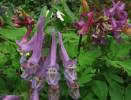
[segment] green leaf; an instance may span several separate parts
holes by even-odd
[[[93,68],[89,67],[85,66],[85,69],[81,70],[80,68],[79,78],[78,78],[80,86],[84,86],[85,83],[87,83],[92,80],[92,77],[96,74],[91,73],[92,69]],[[80,65],[80,67],[81,67],[81,66]],[[81,72],[82,72],[82,73],[81,74]]]
[[[125,99],[123,100],[131,100],[131,84],[129,85],[128,86],[126,89],[125,94]]]
[[[127,56],[128,56],[129,51],[131,50],[131,43],[127,41],[122,41],[124,42],[117,44],[119,43],[117,43],[113,40],[112,39],[111,45],[109,49],[110,49],[108,53],[108,57],[115,60],[118,59],[122,59]]]
[[[92,89],[94,93],[95,93],[97,97],[99,97],[100,100],[106,100],[108,92],[108,88],[106,83],[102,81],[97,80],[95,81],[94,82]]]
[[[95,94],[92,92],[89,93],[89,94],[82,98],[84,99],[81,100],[99,100],[93,97],[95,97]]]
[[[76,18],[72,11],[71,11],[65,1],[66,0],[61,0],[61,2],[63,6],[65,14],[67,15],[66,18],[68,18],[68,22],[72,23],[73,22],[77,19]]]
[[[131,74],[131,60],[129,59],[130,60],[118,61],[113,61],[108,59],[108,63],[113,66],[115,67],[124,69],[130,76]]]
[[[111,99],[112,100],[123,100],[123,95],[124,91],[123,87],[122,87],[118,84],[116,82],[112,82],[110,87],[109,88],[109,92]]]
[[[24,34],[25,34],[26,29],[24,28],[14,29],[16,28],[0,28],[0,35],[1,35],[6,38],[14,41],[14,42],[18,39],[20,39],[23,35]]]
[[[78,60],[80,65],[82,66],[87,65],[91,65],[95,60],[101,53],[100,51],[96,49],[97,50],[93,50],[87,51],[81,50]]]

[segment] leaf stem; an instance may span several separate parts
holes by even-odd
[[[82,35],[80,35],[79,38],[78,49],[77,50],[78,54],[77,52],[77,57],[79,57],[80,53],[81,44],[82,40]]]

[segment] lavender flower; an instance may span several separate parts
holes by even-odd
[[[42,48],[44,36],[43,37],[44,33],[43,35],[44,20],[44,17],[40,17],[38,24],[37,31],[36,35],[37,33],[36,38],[33,45],[32,50],[33,52],[31,57],[29,58],[28,63],[31,64],[35,64],[33,65],[38,64],[39,60],[40,60]]]
[[[75,70],[76,68],[76,61],[75,60],[71,60],[68,55],[64,46],[62,39],[62,35],[59,31],[59,39],[60,53],[63,64],[65,69],[64,74],[65,78],[67,82],[67,84],[70,89],[70,94],[73,99],[78,99],[80,96],[79,91],[79,87],[77,83],[76,81],[77,79],[77,74]],[[74,83],[75,85],[75,86],[73,85]],[[76,83],[77,84],[77,88],[76,85]]]
[[[46,74],[46,79],[48,83],[51,87],[51,89],[49,93],[49,100],[58,100],[59,96],[58,93],[59,95],[59,82],[58,84],[60,77],[60,76],[58,72],[59,68],[58,64],[56,62],[56,47],[57,49],[56,44],[55,33],[52,33],[52,43],[50,52],[49,57],[49,62],[48,63],[46,62],[45,66],[47,67]]]
[[[45,81],[45,68],[44,63],[46,62],[45,59],[41,58],[39,63],[39,67],[38,67],[36,72],[34,76],[31,80],[32,88],[34,89],[38,89],[39,91],[44,87]]]
[[[31,95],[30,100],[39,100],[39,94],[37,89],[33,89]]]
[[[52,33],[52,42],[50,54],[50,63],[46,66],[48,67],[47,70],[46,74],[47,74],[46,78],[49,85],[58,85],[58,80],[59,82],[60,77],[58,72],[59,68],[58,64],[56,62],[56,44],[55,33]]]
[[[128,16],[126,11],[124,10],[125,8],[125,4],[119,1],[117,3],[113,2],[113,4],[111,8],[110,9],[106,9],[105,11],[105,15],[109,18],[109,21],[112,26],[113,37],[118,41],[122,40],[121,39],[120,32],[121,32],[123,27],[124,27],[127,22],[127,16]]]
[[[13,95],[6,95],[8,96],[4,96],[2,100],[21,100],[19,96]]]
[[[50,88],[48,96],[49,96],[49,100],[59,100],[59,87],[54,87],[56,88]]]
[[[44,17],[41,17],[39,20],[37,29],[37,33],[33,36],[36,36],[32,38],[35,38],[32,42],[30,46],[28,43],[29,48],[31,45],[32,48],[32,54],[30,58],[25,62],[27,63],[22,63],[22,66],[24,70],[23,71],[22,77],[25,78],[29,76],[30,76],[36,72],[39,65],[40,57],[41,57],[41,53],[43,42],[44,37],[43,34],[44,21]],[[22,60],[26,60],[24,59],[26,58],[24,54],[21,59]]]

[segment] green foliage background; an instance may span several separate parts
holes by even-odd
[[[79,100],[131,100],[131,94],[130,96],[131,90],[131,37],[125,36],[127,35],[122,34],[122,42],[120,43],[116,43],[116,42],[112,37],[108,36],[108,42],[106,46],[101,46],[93,45],[90,41],[90,40],[89,36],[85,36],[83,39],[81,48],[80,55],[77,59],[78,61],[77,68],[78,76],[78,80],[80,85],[80,89],[81,97]],[[22,100],[28,100],[29,95],[28,94],[29,90],[29,86],[28,83],[20,78],[20,67],[19,60],[20,56],[17,51],[17,47],[15,43],[16,39],[20,40],[23,35],[26,31],[26,29],[25,28],[21,28],[17,29],[8,25],[5,27],[0,28],[0,95],[13,94],[14,94],[22,96]],[[47,35],[50,37],[50,32],[56,29],[61,30],[63,33],[64,43],[67,50],[69,54],[72,58],[76,58],[77,54],[77,49],[76,49],[78,44],[79,38],[76,31],[71,27],[67,27],[70,23],[77,19],[76,16],[72,12],[65,2],[62,2],[62,9],[60,5],[55,5],[51,8],[53,8],[52,12],[58,10],[62,11],[65,15],[65,22],[62,23],[58,21],[54,22],[57,19],[48,19],[46,30]],[[60,85],[60,100],[72,100],[69,96],[67,87],[64,79],[65,78],[61,78]],[[40,100],[47,100],[47,94],[48,86],[46,85],[42,92],[40,96]],[[24,8],[29,10],[31,5],[30,6],[30,2],[34,2],[39,3],[34,0],[24,0],[28,3],[27,4],[23,4]],[[41,12],[40,11],[40,8],[44,6],[41,5],[39,9],[37,6],[33,13],[36,13],[36,18],[38,18],[37,11]],[[63,68],[62,64],[61,66],[60,65],[61,69]],[[13,0],[13,3],[17,1]],[[48,0],[47,0],[47,4],[48,4]],[[79,2],[75,4],[79,4]],[[43,5],[45,5],[44,2]],[[47,17],[50,18],[50,16]],[[10,2],[12,1],[7,1]],[[63,73],[62,76],[63,77]]]

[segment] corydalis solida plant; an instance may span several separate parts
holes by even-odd
[[[50,87],[48,97],[49,95],[49,100],[59,100],[59,83],[60,77],[59,70],[59,66],[57,63],[57,48],[56,37],[55,33],[52,33],[52,41],[51,45],[50,50],[47,57],[44,57],[42,54],[43,47],[43,43],[45,39],[44,37],[45,37],[43,30],[45,21],[45,17],[41,16],[39,20],[37,26],[37,32],[33,35],[31,39],[26,42],[22,43],[24,42],[18,41],[16,42],[19,47],[19,51],[22,55],[21,56],[20,62],[22,70],[23,71],[21,77],[26,80],[30,83],[31,91],[30,96],[30,100],[39,100],[39,95],[44,85],[46,81]],[[68,57],[69,58],[69,62],[67,59],[62,60],[65,67],[65,72],[64,70],[65,76],[66,81],[67,79],[67,84],[70,89],[70,95],[71,95],[73,99],[78,99],[80,95],[79,92],[79,87],[77,81],[76,83],[77,78],[76,71],[75,72],[76,61],[74,60],[72,60]],[[59,32],[59,44],[63,43],[62,44],[62,48],[60,45],[60,50],[61,49],[64,48],[63,42],[62,41],[62,37]],[[29,59],[26,55],[29,51],[30,55]],[[61,53],[61,55],[65,56],[65,54]],[[67,56],[69,55],[66,53],[66,57]],[[31,51],[33,53],[30,53]],[[63,50],[61,50],[62,51],[63,53]],[[65,51],[66,52],[66,49]]]

